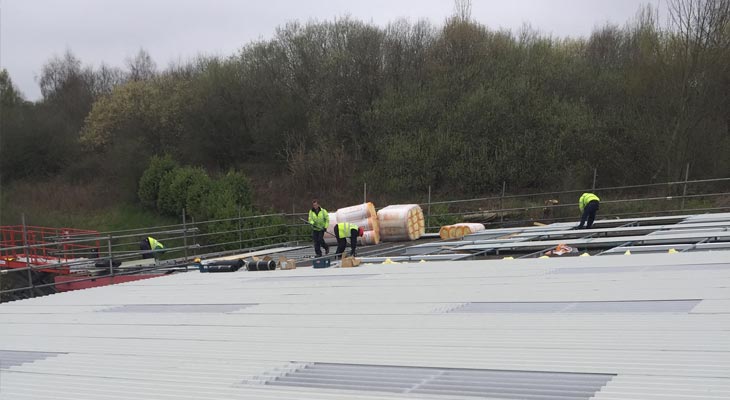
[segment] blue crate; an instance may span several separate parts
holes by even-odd
[[[315,258],[313,261],[313,268],[327,268],[331,266],[331,259],[327,258]]]

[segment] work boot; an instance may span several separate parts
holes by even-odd
[[[325,255],[328,255],[329,253],[329,247],[325,247]]]

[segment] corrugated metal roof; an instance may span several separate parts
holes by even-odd
[[[575,223],[556,223],[548,225],[491,229],[471,234],[461,239],[417,244],[404,248],[403,256],[397,260],[410,261],[444,259],[456,260],[471,257],[487,257],[505,252],[514,253],[522,253],[521,257],[529,257],[560,245],[568,245],[593,250],[596,255],[605,255],[623,253],[627,250],[640,252],[693,251],[730,250],[730,214],[712,214],[711,216],[691,215],[603,220],[596,221],[592,229],[575,229]],[[382,258],[374,257],[369,260],[378,261]]]
[[[598,399],[730,399],[730,251],[711,251],[699,253],[536,259],[455,261],[383,265],[371,264],[351,269],[310,269],[204,274],[195,271],[146,280],[0,304],[0,358],[23,359],[0,369],[0,399],[331,399],[458,398],[459,393],[383,393],[362,388],[282,386],[255,384],[274,370],[283,375],[300,363],[326,365],[355,364],[381,367],[475,370],[553,373],[616,375],[592,397]],[[675,310],[633,309],[629,312],[615,312],[597,307],[579,312],[524,312],[517,310],[466,313],[448,312],[469,303],[510,303],[651,302],[676,301],[690,306]],[[504,398],[511,388],[498,393],[477,381],[469,383],[495,398]]]
[[[465,397],[544,400],[588,400],[615,375],[551,372],[436,368],[322,363],[295,363],[291,371],[274,375],[260,383],[277,386],[281,386],[359,391],[388,392],[392,393]]]
[[[703,239],[712,238],[726,241],[730,241],[730,231],[726,230],[717,230],[710,232],[686,233],[676,233],[672,232],[664,235],[649,234],[645,235],[570,239],[542,240],[538,241],[518,242],[511,241],[504,243],[493,243],[489,240],[485,241],[475,241],[475,244],[456,247],[455,250],[475,250],[498,249],[512,249],[543,248],[565,244],[575,246],[592,247],[607,247],[614,246],[629,242],[638,242],[648,244],[689,243],[694,243]]]

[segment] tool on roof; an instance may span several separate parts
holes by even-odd
[[[309,222],[306,220],[302,218],[300,218],[298,219],[308,224],[309,226]],[[331,233],[326,230],[324,232],[334,237],[335,237],[335,235]]]

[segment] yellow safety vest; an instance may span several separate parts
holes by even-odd
[[[154,250],[158,248],[164,248],[163,244],[155,239],[151,237],[148,237],[148,239],[150,246],[151,250]]]
[[[341,223],[337,224],[338,233],[339,233],[338,237],[342,239],[347,238],[351,236],[350,232],[354,229],[354,230],[358,230],[359,228],[356,224],[345,222]]]
[[[592,193],[583,193],[579,200],[579,206],[580,212],[584,212],[583,211],[585,207],[589,202],[594,200],[596,201],[600,201],[599,197]]]
[[[320,211],[317,213],[310,209],[309,214],[308,221],[310,225],[312,225],[313,230],[322,230],[326,229],[329,223],[328,213],[326,209],[320,207]]]

